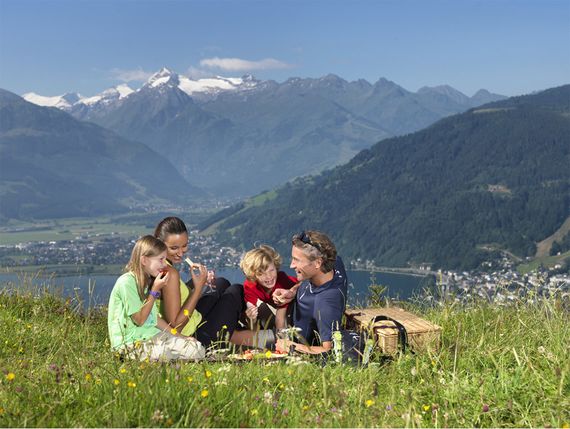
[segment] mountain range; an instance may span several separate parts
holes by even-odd
[[[408,135],[386,139],[361,152],[346,164],[313,176],[300,178],[273,191],[267,192],[220,212],[201,225],[206,232],[215,233],[221,242],[248,249],[257,243],[270,243],[288,255],[291,236],[303,229],[318,229],[330,234],[342,255],[348,258],[374,260],[377,265],[405,267],[425,263],[438,267],[457,268],[475,268],[492,252],[507,251],[522,257],[535,255],[537,243],[555,233],[570,216],[570,84],[535,94],[498,101],[445,118],[422,130]]]
[[[55,108],[37,106],[8,91],[0,90],[0,220],[84,216],[122,212],[137,205],[148,207],[151,203],[182,204],[186,199],[204,195],[203,191],[189,185],[170,162],[144,144],[131,141],[92,123],[77,120],[68,114]]]
[[[124,85],[110,89],[91,98],[72,93],[57,97],[43,97],[29,92],[23,97],[33,103],[53,106],[68,112],[76,118],[102,126],[129,140],[141,142],[160,153],[174,164],[186,181],[216,196],[240,197],[253,195],[263,190],[272,188],[294,178],[316,173],[346,162],[359,152],[385,138],[417,131],[444,117],[505,97],[482,90],[469,97],[448,86],[425,87],[413,93],[383,78],[372,84],[364,80],[349,82],[333,74],[316,79],[291,78],[284,82],[260,81],[249,75],[238,78],[217,77],[193,80],[163,67],[137,90]]]

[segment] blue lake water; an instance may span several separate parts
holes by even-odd
[[[110,292],[118,276],[114,275],[84,275],[64,276],[60,277],[10,273],[11,274],[0,274],[0,288],[20,288],[24,285],[61,291],[64,295],[80,299],[89,307],[100,305],[107,305]],[[349,287],[348,300],[350,305],[359,304],[365,304],[369,294],[369,288],[374,278],[374,283],[383,285],[388,287],[386,294],[390,297],[405,300],[409,299],[414,293],[420,293],[423,286],[424,277],[402,274],[379,272],[372,273],[365,271],[354,271],[348,270]],[[232,283],[243,283],[244,277],[242,271],[236,268],[222,268],[216,270],[216,275],[227,279]]]

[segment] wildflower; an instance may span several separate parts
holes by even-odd
[[[268,383],[271,381],[266,377],[265,376],[262,380],[263,382]]]
[[[201,396],[204,398],[206,398],[209,394],[208,390],[205,389],[201,391]]]
[[[175,328],[171,328],[171,329],[170,331],[172,335],[176,335],[177,333],[177,329]]]
[[[123,374],[127,372],[128,371],[124,368],[122,368],[118,371],[122,374]]]
[[[417,370],[414,366],[411,370],[411,374],[412,376],[416,376],[417,374]]]
[[[308,405],[305,405],[302,407],[303,411],[307,411],[309,409]]]
[[[267,350],[265,354],[266,358],[271,358],[272,354],[270,350]]]
[[[4,408],[0,407],[0,416],[4,414],[5,412]]]
[[[5,379],[6,377],[7,381],[13,381],[15,378],[16,377],[14,373],[10,372],[7,375],[6,373]]]
[[[186,309],[185,308],[183,312],[184,316],[189,317],[189,313],[190,314],[188,310]]]
[[[251,415],[254,416],[258,414],[258,410],[256,409],[252,409],[250,412]]]
[[[365,401],[365,405],[367,408],[375,404],[374,400],[370,399],[369,399]]]
[[[144,362],[140,364],[139,367],[140,370],[144,370],[146,366]]]
[[[484,404],[482,407],[482,412],[489,412],[489,408],[490,409],[488,404]]]
[[[205,373],[206,378],[210,378],[212,376],[212,372],[210,370],[206,370]]]
[[[187,378],[187,382],[190,383],[193,381],[193,377],[189,376]]]
[[[544,354],[546,352],[545,347],[541,346],[538,347],[538,352],[542,354]]]
[[[273,395],[269,392],[265,392],[264,395],[264,401],[267,403],[271,402],[272,396]]]
[[[168,417],[168,418],[165,423],[166,423],[167,426],[171,426],[174,422],[172,418],[170,417]]]
[[[120,384],[120,380],[116,379],[113,380],[115,381],[113,381],[115,385],[119,385]]]
[[[564,429],[566,429],[570,428],[570,424],[568,422],[564,422],[566,423],[563,423],[561,427]]]
[[[102,382],[102,380],[98,378],[95,380],[96,385],[97,384],[101,384]]]
[[[288,409],[284,409],[282,412],[282,413],[284,416],[288,416],[289,415],[289,411]]]
[[[227,325],[224,324],[222,327],[222,329],[227,330],[228,329]]]
[[[132,381],[128,381],[127,385],[129,386],[127,387],[134,388],[136,387],[136,383]]]
[[[423,405],[423,410],[426,411],[426,412],[430,410],[430,405]]]
[[[85,374],[85,380],[88,382],[92,380],[92,377],[90,373],[86,373],[88,374]]]
[[[161,410],[157,409],[157,411],[156,409],[151,417],[151,420],[154,422],[159,422],[163,421],[165,417],[163,412]]]

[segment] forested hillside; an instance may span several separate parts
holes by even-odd
[[[537,94],[514,98],[490,104],[442,120],[428,128],[410,135],[385,140],[361,152],[348,163],[318,176],[300,179],[279,189],[274,197],[260,205],[228,211],[229,216],[214,225],[220,238],[235,245],[250,247],[255,242],[272,243],[287,253],[291,235],[304,228],[324,230],[333,237],[343,255],[352,258],[374,259],[377,265],[405,266],[423,262],[451,268],[469,268],[477,266],[490,249],[506,249],[520,256],[534,255],[537,242],[551,235],[570,214],[570,84]],[[213,220],[202,226],[212,228]]]

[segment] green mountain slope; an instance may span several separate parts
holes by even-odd
[[[220,239],[249,248],[255,242],[269,242],[288,252],[290,235],[304,228],[318,229],[329,232],[345,257],[372,259],[379,265],[405,266],[411,263],[429,262],[437,266],[454,267],[475,267],[486,254],[482,247],[505,248],[520,256],[532,256],[535,252],[537,243],[557,230],[570,213],[570,84],[533,95],[518,97],[486,105],[442,120],[426,129],[407,136],[385,140],[361,152],[347,164],[313,177],[300,179],[279,189],[275,196],[259,205],[244,207],[224,219],[214,218]]]
[[[171,202],[202,194],[199,190],[190,187],[167,160],[143,144],[126,140],[107,130],[93,124],[78,121],[68,114],[53,108],[38,107],[7,91],[0,90],[0,218],[35,218],[92,215],[125,211],[128,206],[153,202]]]

